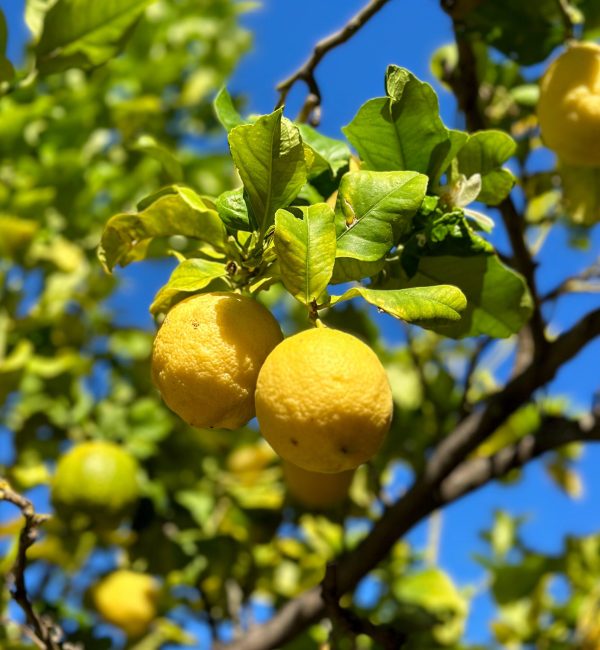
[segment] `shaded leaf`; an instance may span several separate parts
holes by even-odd
[[[182,235],[208,242],[218,250],[223,248],[226,238],[226,230],[215,209],[207,205],[206,201],[190,189],[182,186],[171,186],[149,197],[138,205],[138,214],[120,214],[113,217],[106,224],[98,251],[99,258],[105,269],[110,272],[117,264],[125,264],[126,256],[137,246],[150,238],[174,235]]]
[[[529,596],[535,589],[542,578],[548,573],[555,569],[556,561],[552,558],[530,553],[517,564],[511,565],[499,565],[492,570],[492,593],[499,604],[508,604]]]
[[[352,281],[356,281],[376,275],[384,267],[385,263],[384,259],[373,261],[362,261],[349,257],[336,256],[331,282],[333,284],[338,284]]]
[[[538,0],[533,3],[520,0],[506,0],[499,2],[492,0],[484,0],[465,16],[464,24],[468,32],[481,36],[485,42],[501,51],[502,53],[524,65],[529,65],[543,61],[552,51],[566,39],[565,25],[559,5],[555,0]]]
[[[6,57],[5,55],[7,43],[7,27],[5,17],[3,12],[0,8],[0,82],[11,81],[14,77],[14,69],[10,61]]]
[[[43,74],[62,71],[72,67],[88,68],[100,65],[115,56],[123,46],[133,26],[151,0],[104,0],[100,2],[93,0],[58,0],[49,10],[45,16],[42,34],[35,50],[38,70]]]
[[[135,150],[142,152],[158,161],[162,166],[171,181],[176,182],[181,181],[183,177],[183,171],[181,165],[173,153],[165,146],[159,143],[154,137],[147,135],[142,135],[135,143],[132,148]]]
[[[292,211],[280,210],[276,213],[275,222],[274,243],[283,282],[288,291],[301,302],[307,305],[319,300],[320,296],[324,293],[332,275],[335,258],[336,242],[336,235],[333,210],[325,202],[305,207],[293,208]]]
[[[233,231],[240,230],[250,232],[254,229],[255,225],[250,223],[250,218],[247,205],[244,196],[244,188],[238,188],[236,189],[224,192],[217,198],[216,205],[220,217],[228,229]]]
[[[325,169],[330,169],[333,176],[337,176],[338,172],[348,166],[351,153],[349,148],[345,142],[327,137],[308,125],[304,124],[297,124],[303,142],[308,145],[325,164]]]
[[[467,305],[460,321],[450,324],[440,324],[431,328],[444,335],[455,338],[467,336],[487,335],[498,338],[505,338],[519,331],[529,318],[532,311],[532,299],[522,276],[502,263],[495,255],[484,254],[467,257],[441,256],[424,257],[420,259],[417,273],[406,285],[411,286],[429,286],[449,283],[461,289],[466,297]]]
[[[463,633],[466,616],[468,612],[468,602],[460,593],[448,575],[436,567],[432,567],[413,573],[401,577],[394,586],[394,595],[399,601],[425,610],[440,621],[433,626],[432,634],[436,641],[444,645],[453,645],[459,640]]]

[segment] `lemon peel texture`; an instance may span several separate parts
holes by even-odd
[[[335,473],[355,468],[372,457],[380,447],[390,426],[393,408],[391,391],[385,371],[378,358],[371,348],[355,337],[341,331],[325,328],[316,328],[299,333],[281,342],[267,358],[259,374],[256,393],[256,412],[262,434],[280,456],[301,468],[315,472]]]
[[[577,166],[600,166],[600,46],[594,43],[586,42],[572,45],[551,64],[540,82],[540,94],[537,111],[543,142],[565,162]]]
[[[185,421],[192,426],[200,428],[210,427],[236,429],[247,423],[254,415],[254,394],[258,373],[265,359],[282,338],[281,330],[276,320],[266,308],[253,299],[233,293],[215,292],[192,296],[177,304],[170,310],[158,332],[154,344],[152,362],[152,378],[166,404]]]

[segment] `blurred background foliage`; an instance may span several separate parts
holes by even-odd
[[[0,471],[14,488],[47,505],[47,490],[57,459],[74,442],[100,438],[118,442],[141,463],[143,491],[132,513],[117,530],[72,530],[54,517],[29,553],[31,597],[39,608],[58,619],[71,640],[93,650],[125,646],[145,650],[197,643],[189,635],[190,621],[199,622],[217,638],[228,639],[322,578],[325,562],[357,544],[386,503],[397,497],[396,469],[419,473],[430,449],[451,430],[462,413],[465,367],[484,341],[450,341],[408,329],[405,344],[386,345],[371,315],[350,304],[329,313],[326,322],[357,334],[372,345],[389,371],[396,406],[392,432],[379,456],[356,472],[348,501],[327,513],[308,511],[286,495],[279,463],[251,426],[236,432],[193,430],[169,412],[150,383],[151,332],[117,327],[110,306],[119,278],[104,274],[95,256],[101,230],[110,215],[133,209],[138,199],[173,181],[188,184],[200,193],[215,196],[237,184],[210,102],[251,44],[251,35],[239,27],[238,16],[252,7],[230,0],[167,0],[127,2],[128,14],[113,24],[100,51],[87,41],[66,46],[60,39],[60,2],[45,15],[49,5],[38,0],[26,4],[33,39],[17,72],[0,57],[3,95],[0,99],[0,412],[5,462]],[[503,647],[594,650],[600,643],[600,535],[566,540],[563,553],[550,557],[527,547],[519,536],[520,520],[500,511],[486,535],[490,550],[478,559],[488,572],[488,583],[460,591],[436,564],[434,539],[429,548],[414,548],[402,541],[372,575],[367,596],[353,600],[356,608],[377,623],[395,622],[412,631],[413,648],[468,648],[461,639],[472,596],[488,587],[498,607],[492,633]],[[553,0],[535,3],[485,1],[469,13],[464,27],[476,40],[480,77],[489,91],[479,97],[490,126],[506,130],[518,140],[517,160],[522,166],[540,144],[533,115],[538,86],[525,82],[519,66],[542,61],[565,37],[563,16]],[[114,567],[128,567],[160,578],[159,615],[147,636],[134,642],[100,622],[89,601],[88,587]],[[518,411],[476,453],[484,456],[539,429],[541,414],[565,413],[569,404],[558,398],[543,397]],[[530,223],[565,218],[563,196],[553,171],[527,175],[522,184]],[[5,581],[0,583],[0,646],[9,650],[33,647],[22,635]],[[467,394],[472,404],[500,387],[497,371],[510,351],[500,342],[491,361],[475,373]],[[566,492],[576,497],[582,486],[573,466],[577,448],[555,453],[545,462],[550,476]],[[265,297],[288,333],[307,325],[303,308],[274,288]],[[335,638],[325,625],[317,625],[286,647],[303,649],[331,642],[343,647],[374,648],[372,640]],[[13,564],[20,521],[3,509],[0,572],[5,575]],[[431,65],[444,84],[450,79],[456,50],[450,46],[435,53]],[[589,17],[583,28],[590,38],[598,34],[600,15],[593,0],[580,0],[572,9]],[[158,257],[186,242],[158,241],[149,257]],[[0,24],[0,53],[6,43]]]

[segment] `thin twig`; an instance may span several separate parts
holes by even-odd
[[[308,121],[314,126],[318,125],[320,121],[321,92],[314,73],[320,62],[327,53],[347,41],[373,17],[386,4],[391,0],[370,0],[370,2],[366,5],[339,30],[323,39],[316,44],[311,54],[304,64],[291,75],[277,86],[279,97],[276,108],[283,106],[290,91],[297,81],[303,81],[307,87],[309,92],[297,120],[303,122]]]
[[[578,275],[567,278],[554,288],[539,298],[543,302],[548,302],[556,299],[564,294],[574,292],[591,293],[600,292],[600,281],[600,261],[598,261]],[[589,282],[589,280],[598,280],[595,282]]]
[[[64,635],[62,630],[52,621],[39,615],[35,610],[28,594],[25,579],[25,573],[27,566],[27,551],[37,538],[40,527],[50,516],[37,514],[31,501],[14,491],[6,480],[0,478],[0,501],[5,501],[14,505],[20,510],[24,519],[24,523],[19,536],[16,559],[9,575],[10,582],[12,583],[11,592],[12,597],[24,612],[27,625],[29,629],[28,635],[38,647],[48,650],[74,650],[76,646],[63,642]]]
[[[560,12],[565,32],[565,40],[569,40],[574,38],[574,33],[575,25],[573,19],[572,9],[568,0],[556,0],[557,6]]]

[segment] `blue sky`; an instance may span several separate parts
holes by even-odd
[[[463,127],[453,99],[436,84],[429,71],[429,58],[436,48],[451,40],[450,22],[440,10],[438,0],[403,0],[390,3],[353,39],[326,57],[318,69],[317,76],[323,92],[322,130],[328,135],[340,137],[340,127],[349,122],[361,104],[369,98],[383,94],[383,75],[387,65],[393,63],[407,67],[419,77],[432,83],[439,93],[442,116],[450,127]],[[483,574],[471,557],[484,549],[478,533],[491,524],[494,509],[504,509],[529,517],[523,529],[525,541],[544,551],[558,551],[565,535],[597,532],[600,527],[600,516],[597,505],[600,488],[600,449],[589,448],[580,463],[586,486],[585,495],[578,501],[569,500],[553,486],[538,462],[527,469],[520,484],[515,487],[491,486],[446,509],[443,516],[443,538],[440,554],[441,565],[463,586],[479,583]],[[343,23],[362,6],[365,0],[265,0],[262,7],[246,15],[242,21],[254,33],[255,47],[244,59],[230,82],[230,90],[247,96],[247,111],[258,113],[271,112],[277,99],[276,84],[292,72],[308,55],[315,42]],[[120,322],[150,328],[154,327],[146,310],[156,290],[168,278],[167,264],[153,266],[135,265],[122,272],[125,282],[113,304]],[[563,278],[585,268],[598,256],[600,249],[600,227],[595,227],[589,251],[573,251],[567,247],[568,233],[562,228],[556,228],[541,251],[538,277],[541,291],[549,290]],[[561,370],[551,385],[551,392],[567,394],[576,405],[589,406],[593,391],[599,389],[597,365],[600,358],[600,341],[595,341],[580,357]],[[599,303],[598,295],[569,297],[546,313],[555,332],[561,331]],[[9,23],[9,56],[16,60],[23,38],[23,0],[0,0]],[[475,600],[467,635],[471,641],[487,641],[490,604],[484,596]],[[386,339],[399,340],[400,329],[393,319],[383,316],[379,321]],[[304,97],[305,89],[300,82],[289,97],[289,115],[294,116]],[[409,537],[417,544],[423,544],[427,526],[421,525]],[[506,240],[499,224],[493,238],[499,248],[504,249]],[[551,160],[549,154],[539,157],[539,165],[546,165]]]

